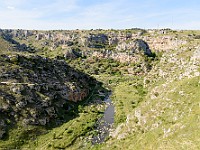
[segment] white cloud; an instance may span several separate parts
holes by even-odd
[[[12,10],[16,8],[12,6],[7,6],[7,10],[8,9]]]

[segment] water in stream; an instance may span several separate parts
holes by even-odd
[[[95,144],[96,144],[104,142],[105,138],[109,135],[109,130],[111,129],[112,125],[114,122],[114,106],[111,101],[110,96],[112,94],[109,94],[104,100],[107,105],[107,107],[104,112],[104,116],[99,120],[97,124],[97,129],[98,133],[94,138],[93,136],[92,143]]]

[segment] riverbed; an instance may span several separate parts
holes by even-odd
[[[110,130],[111,129],[114,122],[114,106],[112,102],[110,96],[111,98],[111,92],[109,95],[105,97],[104,102],[105,102],[107,107],[106,108],[104,112],[104,113],[103,117],[99,119],[97,123],[97,127],[96,129],[98,134],[92,138],[92,143],[95,144],[99,144],[104,142],[107,136],[108,138]]]

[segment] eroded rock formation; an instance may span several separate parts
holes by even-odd
[[[59,111],[68,111],[68,105],[69,101],[77,102],[85,99],[88,95],[93,86],[97,84],[96,80],[95,80],[87,75],[75,70],[67,65],[64,61],[55,60],[55,59],[44,58],[40,56],[36,56],[12,55],[4,55],[6,54],[0,56],[0,121],[0,138],[5,134],[8,121],[13,123],[19,121],[26,125],[30,124],[35,125],[45,125],[53,119],[61,117]]]

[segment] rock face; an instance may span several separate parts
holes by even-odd
[[[105,44],[106,45],[108,42],[108,37],[104,34],[99,34],[95,35],[93,34],[89,36],[88,39],[88,44],[89,42],[88,47],[95,48],[103,48]]]
[[[80,30],[52,31],[42,31],[20,30],[1,30],[0,33],[6,35],[9,37],[13,38],[19,42],[20,40],[24,40],[31,44],[32,44],[39,48],[46,46],[50,49],[54,50],[59,47],[62,47],[65,51],[65,49],[74,45],[81,47],[85,49],[97,49],[95,50],[104,49],[109,50],[110,46],[114,51],[121,51],[132,50],[132,53],[138,47],[143,47],[142,50],[148,50],[143,53],[150,54],[150,49],[157,51],[165,51],[165,50],[177,48],[182,45],[186,43],[183,37],[182,39],[176,37],[175,34],[169,34],[175,32],[169,29],[157,30],[145,30],[135,28],[137,29],[132,29],[127,31],[125,30],[107,30],[103,31],[99,30],[92,30],[88,31],[84,30],[84,31]],[[34,39],[36,44],[32,41]],[[148,42],[149,48],[147,45]]]
[[[147,43],[144,41],[140,39],[136,39],[134,42],[133,48],[132,51],[134,53],[140,53],[141,52],[145,54],[146,55],[151,55],[151,51]]]
[[[151,51],[148,45],[144,40],[140,39],[137,39],[133,41],[128,42],[130,43],[124,42],[123,42],[119,44],[118,45],[116,48],[116,50],[121,51],[129,51],[131,54],[136,53],[144,53],[146,55],[151,55]]]
[[[39,48],[44,47],[49,47],[49,49],[54,50],[60,47],[66,52],[67,49],[67,53],[64,53],[65,57],[71,55],[73,59],[75,57],[72,51],[74,50],[68,51],[68,49],[72,49],[71,47],[73,46],[84,47],[84,51],[88,51],[89,56],[93,55],[93,51],[90,50],[93,49],[98,51],[101,50],[109,51],[111,47],[113,52],[114,51],[116,55],[122,55],[119,53],[123,52],[131,54],[136,53],[143,53],[146,55],[150,55],[151,51],[148,45],[145,41],[142,36],[138,36],[138,33],[134,34],[130,32],[120,32],[122,31],[114,32],[110,31],[103,33],[100,31],[61,31],[63,32],[55,31],[42,31],[44,32],[39,31],[17,30],[2,30],[3,33],[7,36],[9,40],[12,40],[13,38],[21,40],[21,39],[26,40],[28,41],[30,37],[30,39],[35,38],[36,44],[40,44],[42,46]],[[27,48],[22,45],[20,45],[21,49],[26,50]],[[34,43],[28,43],[32,45]],[[120,57],[122,56],[118,56],[116,57]]]
[[[6,131],[7,122],[12,122],[12,123],[20,121],[25,125],[29,124],[36,125],[44,125],[48,124],[51,120],[57,118],[62,117],[60,111],[65,111],[67,114],[68,108],[68,104],[70,101],[77,102],[82,100],[87,97],[89,93],[93,86],[97,84],[96,80],[95,80],[87,75],[77,71],[70,67],[63,61],[45,58],[38,56],[8,55],[0,55],[0,120],[0,139]]]
[[[110,58],[118,61],[123,63],[126,62],[131,62],[133,63],[138,61],[138,54],[143,54],[149,56],[152,54],[151,50],[149,48],[148,44],[144,41],[141,39],[136,39],[135,41],[131,41],[130,43],[123,42],[118,44],[118,46],[116,48],[117,51],[106,50],[100,51],[94,51],[91,55],[100,58]]]

